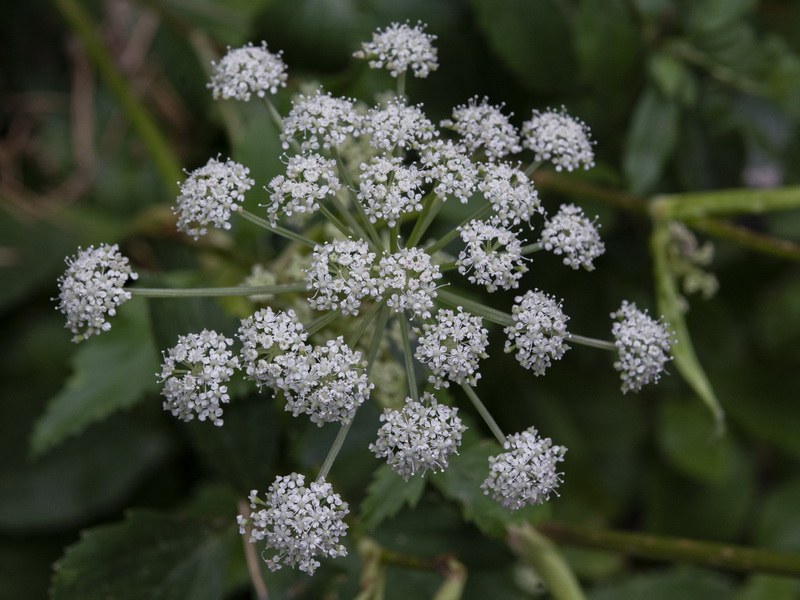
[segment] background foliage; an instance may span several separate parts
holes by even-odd
[[[0,422],[0,595],[10,598],[71,598],[249,598],[243,550],[234,523],[238,500],[287,471],[317,469],[336,431],[291,419],[270,400],[240,391],[223,428],[179,423],[162,411],[154,372],[178,334],[209,327],[231,332],[252,307],[242,301],[134,299],[122,308],[110,332],[74,347],[52,300],[65,257],[81,245],[120,242],[149,285],[233,285],[273,252],[272,242],[247,224],[197,243],[177,234],[169,207],[175,191],[114,92],[63,17],[67,1],[3,3],[0,7],[0,383],[4,417]],[[334,92],[368,101],[390,81],[349,58],[360,42],[391,21],[422,20],[438,38],[441,69],[426,80],[409,82],[409,94],[437,121],[475,94],[505,103],[519,124],[534,109],[563,105],[588,123],[597,142],[598,168],[566,177],[547,174],[537,183],[547,206],[569,199],[599,217],[608,251],[592,274],[568,272],[552,257],[540,257],[521,284],[561,296],[576,332],[608,338],[608,315],[625,297],[656,311],[646,198],[680,192],[800,184],[800,5],[790,0],[412,0],[293,0],[142,0],[81,3],[101,33],[103,46],[184,167],[191,171],[219,152],[249,166],[258,184],[247,200],[256,209],[264,185],[281,167],[276,133],[259,105],[213,104],[206,86],[208,64],[229,46],[265,39],[273,50],[284,49],[292,91],[312,79]],[[639,395],[622,396],[608,355],[576,347],[542,379],[519,369],[500,351],[498,329],[479,391],[505,430],[534,425],[568,450],[561,496],[530,516],[586,528],[611,528],[800,552],[800,372],[797,349],[800,341],[800,210],[740,215],[729,223],[765,238],[767,252],[697,219],[689,224],[718,237],[713,269],[720,289],[712,299],[692,297],[686,319],[697,354],[727,416],[726,434],[717,437],[708,410],[677,372]],[[330,478],[355,510],[349,558],[326,564],[313,579],[288,569],[266,576],[272,597],[355,597],[368,541],[404,556],[423,559],[451,553],[467,570],[464,598],[522,598],[537,594],[534,574],[499,537],[509,517],[476,492],[475,469],[491,451],[474,416],[470,442],[447,474],[403,487],[366,450],[377,424],[377,409],[364,407]],[[682,598],[790,599],[800,597],[799,581],[770,575],[721,571],[565,546],[564,551],[591,599]],[[387,598],[430,597],[450,581],[426,564],[410,565],[398,558],[387,567]],[[277,102],[287,108],[291,93],[283,92]]]

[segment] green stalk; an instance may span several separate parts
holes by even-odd
[[[270,222],[246,210],[241,210],[237,213],[247,220],[263,228],[268,231],[292,240],[311,248],[316,247],[316,242],[281,226],[271,225]]]
[[[542,165],[544,161],[532,161],[525,170],[524,174],[529,177]]]
[[[603,340],[581,336],[576,334],[568,333],[566,339],[577,344],[605,350],[618,351],[614,343]]]
[[[506,326],[514,326],[514,319],[508,313],[495,309],[484,304],[461,296],[444,288],[437,289],[437,299],[443,303],[454,308],[461,307],[469,312],[483,317],[492,322]]]
[[[745,213],[752,214],[795,209],[800,208],[800,185],[774,189],[761,189],[753,188],[679,194],[660,196],[652,199],[651,212],[653,216],[684,220],[695,219],[710,216],[718,216],[733,215]]]
[[[341,316],[340,311],[334,310],[327,312],[323,315],[312,321],[306,328],[306,332],[311,335],[321,330],[326,326]]]
[[[531,244],[521,247],[521,254],[524,255],[531,254],[542,250],[541,244],[535,243]]]
[[[481,401],[472,387],[466,383],[462,383],[461,386],[469,398],[472,403],[494,435],[502,447],[507,442],[506,437],[498,425],[485,406]]]
[[[377,230],[366,213],[363,206],[356,196],[354,190],[356,189],[346,169],[342,159],[336,148],[331,148],[331,153],[337,164],[338,170],[347,189],[350,193],[352,202],[361,218],[364,223],[366,230],[360,226],[350,214],[338,198],[335,198],[337,208],[354,228],[360,232],[361,237],[372,241],[378,249],[381,247],[380,240]]]
[[[367,313],[359,320],[359,324],[356,330],[349,338],[347,342],[350,347],[354,347],[376,315],[381,307],[380,303],[376,302],[371,307]]]
[[[458,229],[466,225],[472,221],[480,218],[491,210],[491,204],[487,204],[477,210],[469,217],[464,220],[464,221],[441,238],[431,246],[425,249],[431,255],[445,247],[448,243],[460,235]]]
[[[183,173],[179,166],[179,162],[159,127],[149,112],[137,97],[133,89],[113,61],[104,45],[97,26],[83,7],[81,3],[75,0],[52,0],[67,22],[74,33],[81,41],[88,55],[106,85],[114,96],[150,155],[167,190],[174,195],[178,193],[178,182],[183,179]]]
[[[246,296],[303,292],[307,290],[306,284],[301,282],[260,286],[247,286],[225,287],[180,289],[134,287],[126,288],[132,295],[153,298],[211,297]]]
[[[440,196],[436,195],[431,192],[432,198],[428,198],[424,202],[423,210],[418,217],[414,227],[406,244],[406,248],[410,248],[416,246],[419,241],[436,216],[444,202]]]
[[[412,400],[419,402],[419,393],[417,385],[413,362],[413,354],[411,349],[408,322],[405,312],[398,315],[400,325],[406,374],[408,381],[409,394]]]

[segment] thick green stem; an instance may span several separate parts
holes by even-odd
[[[247,220],[263,228],[268,231],[295,241],[308,247],[313,248],[317,245],[314,241],[283,227],[270,225],[270,222],[246,210],[242,210],[237,213]]]
[[[306,284],[301,282],[260,286],[247,286],[179,289],[134,287],[126,288],[132,295],[154,298],[208,297],[247,296],[292,293],[306,291]]]
[[[520,526],[508,526],[508,543],[510,547],[533,567],[545,584],[555,600],[585,600],[585,597],[575,576],[566,561],[553,543],[535,529],[532,525],[526,523]]]
[[[409,332],[408,321],[404,312],[398,315],[400,325],[406,375],[408,380],[408,385],[410,398],[415,401],[419,401],[419,395],[414,368],[413,357]]]
[[[494,435],[502,447],[506,442],[506,437],[498,425],[485,406],[481,401],[472,387],[466,383],[462,383],[461,386],[469,398],[472,403]]]
[[[526,245],[521,248],[521,254],[526,255],[534,253],[543,250],[542,246],[537,243]]]
[[[269,600],[269,594],[260,569],[261,562],[256,554],[256,545],[249,542],[252,530],[252,525],[248,524],[245,528],[245,533],[242,537],[242,539],[248,572],[257,600]],[[248,503],[244,501],[239,501],[238,506],[239,514],[245,518],[249,518],[250,512],[250,508]]]
[[[77,0],[52,0],[72,29],[81,41],[88,55],[105,83],[116,99],[132,126],[147,149],[156,167],[167,190],[173,195],[178,193],[178,182],[184,178],[179,162],[163,134],[161,129],[138,98],[132,87],[110,57],[99,33],[99,28]]]
[[[677,194],[655,197],[651,203],[651,213],[660,217],[687,220],[711,216],[723,216],[747,213],[752,214],[795,209],[800,208],[800,185],[773,189],[762,189],[752,188]]]
[[[772,550],[631,532],[585,529],[567,525],[552,523],[538,525],[539,532],[560,543],[621,553],[629,556],[676,562],[687,562],[712,567],[748,572],[761,572],[794,577],[800,577],[800,554],[779,552]]]

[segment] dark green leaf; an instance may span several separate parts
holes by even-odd
[[[756,527],[756,539],[758,543],[772,549],[790,552],[800,552],[800,515],[797,510],[800,505],[800,479],[794,478],[777,489],[768,496],[762,508],[762,512]]]
[[[174,599],[213,600],[223,598],[225,567],[232,541],[237,537],[235,523],[232,515],[230,522],[170,516],[146,511],[132,512],[124,522],[87,531],[79,542],[67,550],[65,555],[56,565],[51,593],[53,600],[170,600]]]
[[[360,520],[360,526],[369,532],[376,528],[386,519],[393,516],[405,506],[415,507],[423,492],[426,480],[421,476],[411,477],[407,483],[386,464],[382,464],[373,474],[373,479],[367,490],[367,495],[361,505]]]
[[[688,567],[679,567],[668,571],[633,577],[616,584],[602,587],[589,596],[590,600],[640,600],[644,598],[648,600],[729,600],[733,591],[732,583],[724,576],[715,572]]]
[[[800,595],[800,582],[795,578],[784,577],[769,575],[753,574],[735,596],[733,600],[796,600]]]
[[[578,5],[574,24],[575,30],[572,38],[583,79],[597,84],[601,88],[612,89],[630,80],[634,73],[640,56],[639,43],[634,16],[624,0],[609,0],[602,2],[591,0],[581,0]]]

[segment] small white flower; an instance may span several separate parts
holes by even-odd
[[[355,52],[354,57],[369,60],[369,66],[376,69],[387,68],[394,78],[411,68],[415,77],[422,78],[427,77],[430,72],[438,69],[437,50],[433,43],[437,36],[424,33],[424,25],[419,23],[413,28],[406,24],[393,23],[384,30],[379,30],[374,34],[371,42],[362,43],[362,50]]]
[[[478,181],[478,168],[471,160],[463,147],[455,144],[451,141],[436,140],[423,149],[420,156],[426,183],[435,183],[433,191],[444,200],[449,196],[454,196],[462,203],[467,203],[475,191]]]
[[[492,221],[502,227],[506,228],[524,223],[528,223],[535,214],[543,212],[538,194],[529,178],[522,171],[505,163],[495,164],[490,163],[486,165],[483,179],[478,183],[478,188],[492,205],[494,212]]]
[[[164,385],[162,392],[166,399],[163,404],[164,408],[180,419],[187,422],[197,417],[201,422],[210,417],[215,426],[223,425],[221,404],[230,402],[226,384],[239,366],[239,361],[228,348],[232,345],[233,341],[214,331],[204,330],[200,333],[179,336],[177,345],[168,350],[164,358],[160,378]]]
[[[328,340],[325,346],[315,347],[304,364],[297,363],[302,368],[292,382],[286,381],[282,387],[287,400],[286,409],[296,416],[302,413],[309,415],[311,421],[319,426],[329,422],[348,423],[353,417],[358,407],[368,398],[373,385],[369,382],[365,371],[361,352],[352,350],[341,336],[333,340]]]
[[[395,472],[406,480],[418,472],[424,473],[428,470],[435,472],[443,471],[447,468],[449,457],[457,451],[462,435],[466,428],[457,414],[458,409],[439,404],[431,394],[425,393],[419,403],[407,398],[402,412],[386,408],[379,419],[384,423],[379,430],[377,441],[368,447],[378,458],[386,458],[387,462]]]
[[[228,52],[218,63],[212,62],[212,73],[211,80],[206,86],[212,90],[214,99],[234,99],[248,101],[253,93],[262,99],[268,92],[274,95],[279,87],[285,87],[287,78],[285,65],[281,57],[281,53],[273,54],[268,51],[266,42],[262,42],[261,47],[255,47],[250,43],[244,47],[232,50],[228,47]]]
[[[620,372],[623,393],[630,391],[639,392],[644,385],[654,381],[658,381],[667,361],[671,360],[670,351],[672,340],[666,324],[655,320],[645,312],[638,310],[635,304],[624,301],[619,310],[611,314],[612,319],[616,319],[611,328],[619,354],[619,360],[614,363],[614,368]]]
[[[362,133],[371,135],[370,145],[376,149],[391,152],[395,147],[417,149],[426,145],[439,135],[431,121],[426,117],[420,106],[408,106],[401,98],[397,98],[392,101],[388,102],[385,107],[377,107],[370,110],[363,121]]]
[[[514,154],[521,151],[520,138],[516,128],[510,123],[509,118],[501,112],[503,105],[497,106],[490,105],[486,97],[479,101],[477,97],[469,100],[468,104],[457,106],[453,111],[453,120],[443,120],[440,126],[452,129],[462,136],[462,142],[468,152],[473,153],[482,147],[488,161],[493,162],[509,154]]]
[[[249,499],[252,511],[248,519],[241,515],[237,518],[242,536],[251,526],[249,542],[253,544],[265,539],[267,547],[273,549],[277,554],[264,560],[271,570],[275,571],[287,565],[312,575],[321,564],[316,557],[336,558],[346,556],[347,550],[338,540],[345,536],[348,526],[343,519],[349,512],[348,504],[341,499],[340,495],[334,492],[331,484],[323,480],[313,481],[306,488],[304,475],[293,473],[287,476],[278,476],[270,487],[263,500],[258,497],[256,489],[252,491]]]
[[[605,247],[600,237],[595,223],[587,219],[581,209],[574,205],[570,204],[561,206],[557,214],[546,223],[542,231],[539,243],[545,250],[550,251],[557,255],[564,255],[563,263],[576,270],[581,266],[590,271],[594,269],[593,260],[604,253]]]
[[[570,171],[581,167],[588,169],[594,166],[594,156],[589,128],[582,122],[566,114],[566,110],[563,106],[560,112],[549,110],[542,112],[534,110],[532,119],[523,123],[522,129],[523,141],[523,146],[530,149],[534,152],[536,161],[551,161],[558,172],[564,169]]]
[[[404,166],[400,158],[375,157],[367,164],[362,162],[357,198],[364,206],[365,212],[374,224],[380,219],[386,220],[390,227],[394,227],[401,215],[422,210],[420,186],[423,182],[422,174],[414,165]]]
[[[231,226],[229,222],[232,211],[240,211],[245,194],[254,184],[254,180],[248,177],[249,169],[229,159],[225,163],[212,158],[203,166],[191,172],[185,182],[181,184],[176,206],[172,210],[178,217],[177,228],[196,239],[206,234],[208,225],[228,230]]]
[[[466,383],[474,387],[480,377],[478,370],[479,359],[488,357],[485,350],[488,345],[488,330],[482,326],[482,318],[464,312],[459,308],[457,313],[446,309],[440,310],[435,314],[435,323],[425,323],[415,354],[416,359],[431,368],[432,374],[428,379],[438,389],[449,386],[449,380],[459,384]]]
[[[429,255],[419,248],[404,248],[393,254],[385,254],[381,257],[378,268],[378,294],[382,296],[388,294],[387,305],[397,312],[410,311],[414,314],[423,318],[429,318],[434,299],[437,295],[436,290],[436,282],[441,276],[438,265],[432,264]]]
[[[512,310],[513,326],[506,327],[504,331],[508,338],[505,344],[505,352],[516,351],[516,358],[524,368],[532,370],[536,376],[542,375],[551,364],[551,360],[559,360],[570,347],[563,342],[567,334],[566,323],[570,318],[564,314],[559,303],[555,298],[537,290],[533,291],[528,290],[524,295],[516,297]]]
[[[494,292],[498,287],[506,290],[518,287],[518,281],[527,270],[522,253],[522,243],[513,232],[490,223],[485,223],[479,220],[473,220],[466,225],[458,228],[460,236],[467,246],[460,252],[456,264],[461,275],[469,274],[468,281],[485,286],[489,292]]]
[[[103,244],[96,248],[79,249],[76,257],[68,257],[65,262],[69,267],[58,280],[60,290],[58,310],[68,317],[65,326],[74,334],[72,342],[81,342],[89,337],[110,329],[111,325],[106,320],[106,316],[115,316],[116,308],[131,298],[131,293],[123,288],[126,281],[138,279],[138,274],[132,271],[128,258],[121,254],[117,245]]]
[[[562,461],[567,448],[560,446],[553,446],[551,439],[539,437],[536,429],[532,427],[523,432],[507,436],[504,446],[506,452],[489,458],[490,474],[481,486],[485,494],[491,494],[493,498],[511,510],[516,510],[528,505],[540,504],[549,499],[561,482],[561,474],[557,470],[557,463]]]
[[[312,258],[312,265],[305,271],[308,290],[315,292],[308,300],[310,306],[317,310],[341,310],[343,314],[357,315],[363,298],[377,295],[379,282],[374,275],[373,268],[376,254],[370,251],[366,241],[349,239],[341,241],[338,240],[315,246]]]
[[[248,378],[256,382],[259,387],[266,384],[275,389],[281,374],[281,366],[274,359],[288,352],[292,353],[305,350],[308,335],[293,310],[275,312],[269,306],[240,321],[242,322],[237,334],[243,345],[241,353],[243,367]]]
[[[293,101],[291,110],[283,121],[283,130],[280,137],[284,149],[288,149],[291,141],[299,136],[302,140],[300,145],[302,152],[317,151],[321,147],[327,149],[335,148],[344,143],[349,135],[359,136],[362,117],[356,113],[352,99],[334,97],[329,93],[323,94],[318,90],[315,95],[309,96],[300,95],[298,99]]]
[[[270,196],[271,204],[267,205],[267,210],[271,224],[275,225],[280,213],[287,215],[313,213],[319,209],[319,201],[334,194],[342,187],[336,173],[336,162],[332,159],[327,159],[317,154],[311,153],[306,155],[294,155],[288,159],[286,175],[278,175],[271,180],[269,187],[273,190]]]

